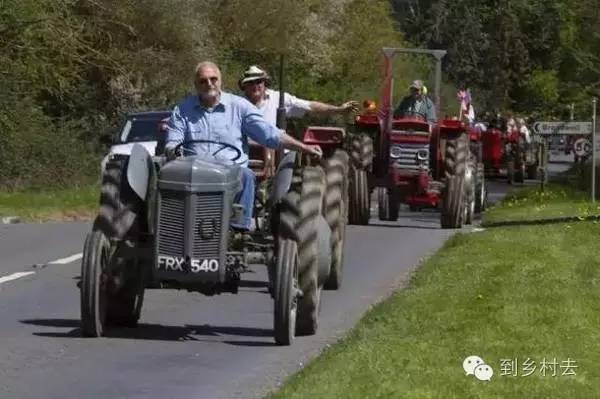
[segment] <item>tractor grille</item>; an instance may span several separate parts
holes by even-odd
[[[392,159],[393,165],[397,168],[401,169],[418,171],[419,170],[423,170],[427,171],[429,168],[429,144],[404,143],[400,144],[392,144],[396,153],[399,157]],[[418,152],[425,156],[425,160],[419,160],[417,157]]]
[[[185,202],[186,192],[170,191],[166,190],[161,192],[161,203],[159,223],[159,246],[158,250],[161,255],[180,256],[184,255],[184,242],[185,236],[184,232],[185,212]]]
[[[222,221],[223,197],[222,193],[201,193],[193,195],[194,216],[194,220],[193,224],[194,228],[192,252],[192,257],[199,259],[218,259],[220,252]]]
[[[190,193],[166,190],[161,192],[161,203],[159,223],[158,251],[160,255],[175,256],[182,256],[189,255],[193,258],[200,259],[219,259],[220,250],[222,221],[223,197],[222,193]],[[193,241],[188,243],[188,250],[192,253],[186,253],[186,231],[186,225],[193,229],[191,236]],[[192,197],[190,203],[193,209],[186,211],[186,200],[190,194]],[[186,217],[190,217],[194,219],[186,222]]]

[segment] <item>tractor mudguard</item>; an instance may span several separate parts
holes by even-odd
[[[148,187],[148,182],[150,175],[150,169],[152,169],[152,159],[146,148],[139,144],[135,144],[132,149],[129,159],[127,170],[127,182],[140,199],[145,201]]]
[[[154,233],[154,215],[156,196],[156,189],[157,175],[151,155],[145,147],[139,144],[135,144],[132,149],[127,168],[127,182],[137,196],[147,204],[147,225],[150,233]]]
[[[296,158],[296,152],[292,151],[285,154],[278,166],[275,174],[269,199],[269,203],[272,207],[279,202],[285,195],[288,192],[291,185]]]

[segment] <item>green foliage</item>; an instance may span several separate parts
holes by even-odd
[[[451,7],[446,0],[392,0],[396,14],[408,39],[424,46],[448,49],[448,54],[444,61],[444,67],[452,81],[468,85],[473,89],[475,105],[480,109],[511,109],[525,113],[534,113],[539,116],[560,118],[564,116],[567,104],[574,103],[582,116],[588,114],[590,95],[598,95],[600,83],[600,33],[598,29],[600,18],[596,2],[592,0],[561,0],[552,2],[541,0],[454,0]]]
[[[124,112],[171,107],[192,89],[192,71],[197,62],[208,59],[215,60],[222,68],[226,90],[237,91],[237,79],[249,64],[259,64],[274,74],[278,68],[278,54],[286,54],[286,87],[299,96],[333,102],[379,96],[381,46],[404,45],[388,1],[263,0],[259,2],[247,0],[147,0],[142,2],[114,0],[0,0],[0,123],[2,146],[0,150],[0,187],[9,188],[46,184],[61,186],[77,179],[96,176],[102,148],[97,144],[99,136],[115,130]],[[419,75],[420,67],[412,60],[403,60],[400,70],[401,75]]]

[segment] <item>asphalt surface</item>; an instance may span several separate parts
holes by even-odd
[[[233,398],[260,397],[280,384],[284,377],[300,368],[354,325],[372,304],[382,299],[404,282],[409,274],[421,260],[435,252],[454,231],[440,229],[438,212],[402,212],[400,220],[392,223],[371,220],[370,226],[349,226],[347,234],[344,286],[338,292],[324,291],[319,330],[316,336],[297,338],[292,347],[276,347],[272,337],[272,302],[265,288],[266,275],[264,267],[244,276],[244,286],[238,295],[226,294],[210,297],[188,292],[156,289],[148,290],[140,323],[136,329],[112,329],[107,338],[81,339],[79,329],[79,291],[76,285],[80,272],[80,255],[89,225],[82,223],[30,225],[0,225],[0,399],[141,398]],[[489,186],[491,202],[500,199],[509,187],[502,182],[492,182]]]

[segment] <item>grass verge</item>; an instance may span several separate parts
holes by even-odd
[[[0,192],[0,216],[18,216],[23,220],[29,222],[62,221],[91,220],[95,214],[97,210],[100,188],[96,185],[90,185],[58,190],[31,190],[15,192]]]
[[[513,398],[596,398],[600,389],[600,370],[596,367],[600,360],[600,259],[596,252],[600,226],[599,222],[580,222],[535,226],[522,226],[487,229],[481,232],[456,235],[433,257],[418,268],[407,287],[370,311],[342,342],[328,349],[305,369],[288,380],[281,390],[273,394],[273,398]],[[470,355],[479,355],[495,372],[488,383],[466,375],[462,366],[463,360]],[[495,212],[509,219],[527,216],[520,207],[530,207],[530,190],[515,195],[521,202],[500,205]]]
[[[508,194],[500,204],[487,210],[483,217],[482,226],[503,222],[516,221],[532,221],[545,219],[574,217],[583,219],[592,215],[600,215],[600,202],[592,203],[589,199],[589,195],[563,184],[549,184],[542,193],[538,186],[525,188]]]

